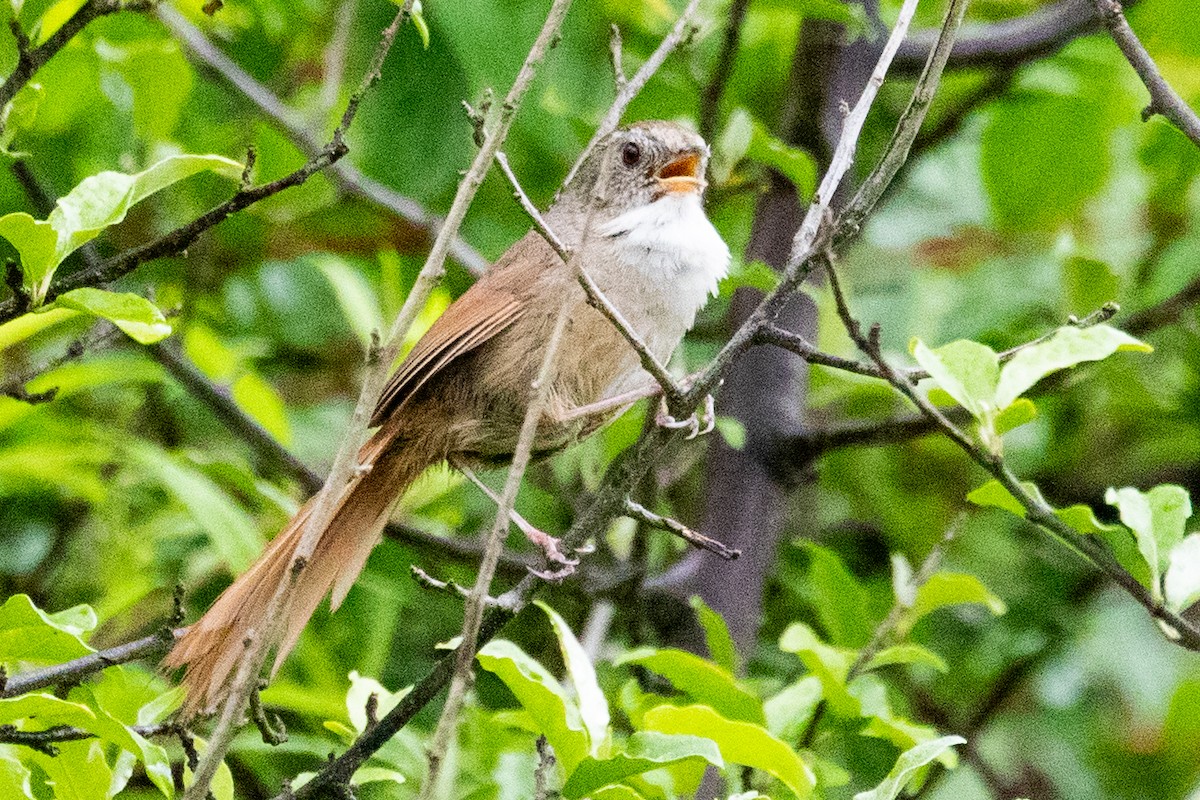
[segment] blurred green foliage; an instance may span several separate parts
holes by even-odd
[[[682,543],[617,522],[598,542],[597,581],[572,581],[548,594],[557,623],[529,611],[488,648],[455,753],[459,798],[530,798],[539,733],[557,748],[565,796],[666,797],[696,786],[705,765],[723,765],[730,792],[844,798],[931,775],[927,798],[1035,797],[1184,800],[1200,786],[1200,668],[1134,603],[1010,513],[974,510],[887,646],[851,680],[849,670],[902,591],[906,562],[920,563],[984,480],[951,443],[932,436],[897,445],[833,450],[815,464],[816,483],[796,496],[770,585],[757,649],[737,660],[718,616],[703,615],[711,661],[665,647],[648,632],[641,603],[622,604],[593,656],[590,684],[572,643],[589,618],[591,588],[638,569],[657,574],[679,557]],[[298,506],[300,486],[231,432],[136,343],[97,325],[94,314],[162,333],[269,433],[317,471],[327,468],[353,404],[365,341],[402,303],[428,246],[427,235],[321,176],[233,216],[178,256],[148,263],[113,287],[137,309],[86,296],[0,326],[0,369],[31,394],[57,390],[51,403],[0,396],[0,660],[14,674],[154,632],[171,618],[171,586],[186,585],[191,612],[204,608]],[[1008,87],[970,110],[942,140],[924,141],[842,267],[857,312],[880,323],[890,356],[904,364],[915,336],[934,354],[960,338],[997,351],[1031,340],[1112,300],[1131,312],[1165,300],[1196,277],[1200,263],[1200,151],[1160,118],[1139,122],[1146,94],[1110,40],[1096,34],[1016,70]],[[94,244],[102,258],[153,239],[225,199],[251,146],[258,183],[281,177],[306,159],[266,116],[220,77],[199,66],[154,16],[125,11],[92,22],[46,65],[4,113],[0,214],[47,219],[9,167],[18,158],[54,197],[103,173],[137,174],[182,156],[220,156],[222,168],[113,205]],[[1200,490],[1200,350],[1194,309],[1141,337],[1155,352],[1115,356],[1065,372],[1016,417],[986,422],[1012,466],[1080,529],[1104,537],[1130,571],[1181,609],[1195,598],[1195,578],[1172,567],[1170,546],[1195,548],[1184,515],[1148,512]],[[447,579],[470,582],[474,565],[437,548],[385,540],[337,616],[319,614],[263,699],[287,720],[291,741],[275,749],[244,732],[215,788],[219,796],[268,797],[364,729],[366,697],[377,694],[381,712],[430,666],[461,621],[456,599],[421,592],[407,575],[414,562]],[[407,26],[349,135],[350,160],[367,174],[436,212],[444,211],[475,148],[460,106],[510,82],[545,13],[544,1],[430,2],[424,7],[429,42]],[[0,724],[80,726],[96,738],[61,744],[58,756],[0,744],[0,797],[152,798],[168,791],[183,755],[174,739],[143,739],[131,726],[158,723],[178,699],[151,666],[124,665],[57,695],[48,690],[0,702]],[[804,20],[835,19],[868,36],[857,4],[754,0],[715,128],[710,214],[736,254],[742,251],[770,168],[808,195],[818,172],[816,156],[776,139],[797,33]],[[544,207],[612,99],[609,24],[620,26],[630,72],[670,29],[681,3],[578,1],[504,148],[533,200]],[[345,53],[328,53],[339,5],[321,0],[230,0],[210,18],[190,1],[177,8],[322,137],[330,132],[395,7],[380,0],[356,2]],[[536,525],[560,531],[613,457],[638,436],[643,410],[636,410],[593,439],[530,471],[517,508]],[[646,87],[626,117],[697,120],[700,91],[717,62],[728,2],[704,3],[701,29]],[[1142,0],[1128,15],[1166,76],[1194,107],[1200,103],[1200,42],[1193,0]],[[488,525],[493,507],[456,476],[434,470],[403,502],[406,521],[437,536],[466,537]],[[813,367],[806,420],[813,426],[892,417],[908,408],[879,382]],[[361,772],[361,797],[413,797],[423,774],[430,708]],[[498,173],[484,182],[462,234],[491,259],[529,228]],[[762,264],[740,263],[677,357],[681,371],[703,364],[728,333],[720,322],[734,287],[771,285]],[[688,521],[701,516],[704,440],[682,449],[661,490],[658,509]],[[858,168],[867,170],[905,105],[908,85],[886,86],[863,138]],[[3,6],[39,44],[80,5],[72,0],[34,0]],[[977,68],[948,75],[926,128],[938,129],[989,76]],[[852,355],[825,288],[816,285],[822,349]],[[973,23],[1019,16],[1043,4],[1029,0],[979,0],[970,12]],[[454,266],[420,320],[425,327],[472,279]],[[83,268],[80,252],[55,252],[40,261],[61,276]],[[998,386],[960,383],[959,402],[995,398]],[[0,75],[17,64],[14,39],[0,35]],[[964,765],[944,776],[926,765],[959,752]],[[330,58],[345,61],[347,79],[326,86]],[[937,25],[942,4],[926,3],[917,24]],[[46,369],[84,336],[88,352]],[[951,750],[941,735],[962,733],[969,747]]]

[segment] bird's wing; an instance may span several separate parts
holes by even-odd
[[[416,344],[385,387],[371,421],[372,426],[381,424],[429,381],[455,359],[475,349],[508,328],[527,310],[537,276],[561,262],[557,254],[536,230],[531,232],[510,247],[484,276],[446,310]]]

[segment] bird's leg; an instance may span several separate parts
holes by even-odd
[[[661,399],[655,419],[656,424],[662,427],[670,429],[685,429],[689,431],[686,439],[690,440],[709,433],[715,428],[715,420],[714,399],[711,394],[706,394],[703,403],[703,409],[698,416],[695,412],[684,420],[678,420],[671,416],[667,407],[665,398]]]
[[[563,554],[559,546],[559,539],[532,525],[514,510],[509,510],[509,519],[529,540],[543,550],[548,561],[564,569],[545,572],[530,570],[536,575],[548,580],[560,580],[570,574],[578,563],[578,559],[570,558]],[[476,475],[473,470],[460,459],[452,456],[449,460],[452,465],[461,472],[488,497],[499,506],[501,501],[499,496]]]
[[[656,383],[651,383],[642,387],[635,389],[585,405],[572,408],[567,411],[554,415],[554,421],[561,423],[569,422],[576,419],[607,414],[617,411],[647,397],[651,397],[661,392],[661,387]]]

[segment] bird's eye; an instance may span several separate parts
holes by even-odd
[[[628,142],[622,147],[622,160],[625,166],[631,168],[635,166],[640,162],[642,155],[641,149],[636,143]]]

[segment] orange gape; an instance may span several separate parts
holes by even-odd
[[[500,466],[510,460],[558,309],[567,304],[571,319],[561,344],[547,410],[539,422],[533,450],[538,455],[550,454],[593,432],[624,407],[618,396],[650,380],[620,332],[589,304],[575,274],[538,232],[532,231],[512,246],[475,285],[447,309],[410,353],[383,392],[370,424],[380,427],[358,454],[362,468],[339,498],[338,507],[299,578],[274,666],[284,659],[324,595],[331,593],[331,607],[339,606],[378,541],[393,504],[426,467],[445,460],[468,467]],[[727,269],[730,252],[705,215],[701,201],[708,148],[699,136],[671,122],[646,122],[613,132],[583,163],[576,178],[546,215],[547,224],[575,251],[578,262],[661,362],[666,362]],[[186,667],[187,715],[211,708],[224,698],[250,633],[264,633],[272,599],[287,580],[312,504],[308,502],[247,572],[238,578],[184,635],[164,660],[166,667]],[[552,541],[546,548],[550,559],[562,559]],[[595,414],[572,414],[585,405]]]

